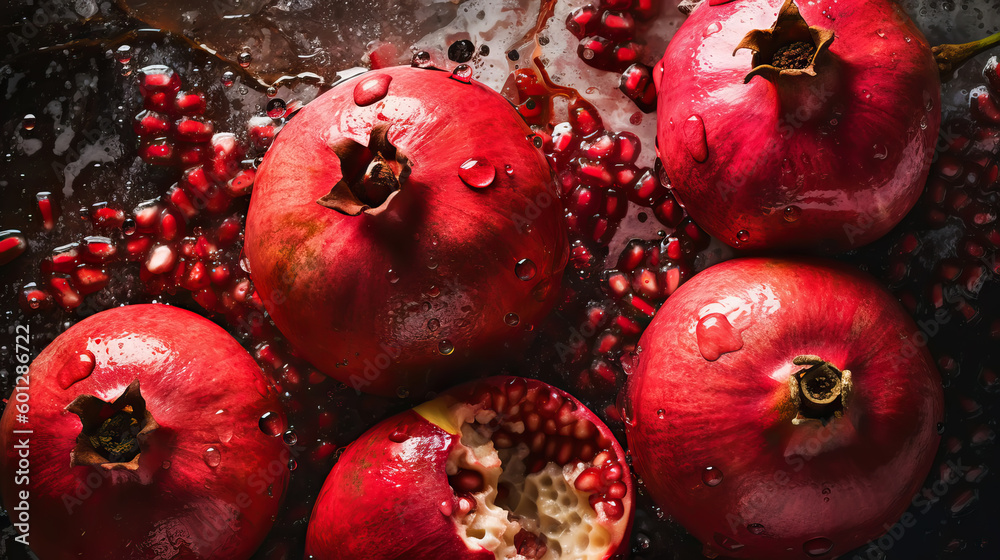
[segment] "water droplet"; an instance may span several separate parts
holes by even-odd
[[[705,485],[711,487],[719,486],[723,479],[723,474],[720,470],[710,466],[705,468],[702,473],[702,480]]]
[[[537,270],[536,265],[529,259],[525,258],[518,261],[515,266],[514,271],[518,278],[523,281],[528,281],[535,277]]]
[[[876,144],[872,146],[875,153],[873,157],[878,160],[883,160],[887,159],[888,155],[888,148],[883,145]]]
[[[388,439],[396,443],[400,443],[404,442],[408,440],[410,436],[404,432],[398,429],[396,429],[388,435]]]
[[[161,468],[165,470],[169,469],[172,463],[168,460],[164,460],[161,464]]]
[[[913,40],[908,36],[904,37],[905,42],[909,43]]]
[[[744,547],[743,544],[730,537],[725,536],[719,533],[715,533],[713,536],[713,540],[721,547],[729,551],[735,551]]]
[[[252,61],[252,56],[250,52],[245,50],[239,54],[237,58],[238,63],[241,67],[245,68],[249,67]]]
[[[920,121],[919,125],[922,131],[927,129],[929,125],[928,120],[926,116],[923,116]]]
[[[288,464],[288,468],[290,471],[294,471],[297,467],[297,462],[293,459],[289,459]]]
[[[796,206],[789,206],[784,209],[783,214],[784,220],[789,223],[794,222],[798,220],[801,214],[801,209]]]
[[[396,388],[396,393],[397,397],[401,399],[405,399],[409,397],[410,391],[405,387],[401,386]]]
[[[806,541],[803,545],[803,551],[810,556],[821,556],[826,554],[833,548],[834,544],[831,540],[823,537],[819,537]]]
[[[221,76],[221,82],[224,87],[231,87],[235,82],[235,74],[231,71],[225,71]]]
[[[353,96],[354,102],[359,106],[365,106],[370,105],[382,99],[387,95],[390,84],[392,80],[392,76],[384,73],[380,73],[365,78],[354,87]]]
[[[880,28],[876,30],[876,34],[881,38],[885,38],[886,35],[883,29]]]
[[[219,442],[224,444],[229,442],[233,436],[233,424],[224,424],[218,428],[218,432]]]
[[[68,360],[63,366],[57,375],[57,380],[60,386],[64,391],[76,383],[90,376],[95,368],[95,355],[89,350],[84,350]]]
[[[123,44],[117,48],[115,55],[119,63],[125,64],[129,63],[132,57],[132,47],[126,44]]]
[[[705,125],[703,119],[697,115],[692,115],[683,123],[681,131],[684,145],[690,156],[697,162],[702,163],[706,161],[708,157],[708,150]]]
[[[296,445],[298,441],[298,436],[294,430],[287,430],[282,436],[283,440],[287,445],[292,446]]]
[[[507,313],[504,318],[504,322],[509,326],[513,327],[518,325],[520,320],[519,317],[516,313]]]
[[[544,146],[544,140],[540,136],[536,135],[529,135],[528,138],[531,142],[534,147],[540,149]]]
[[[437,331],[440,327],[440,323],[438,319],[430,319],[427,324],[427,326],[428,330],[432,332]]]
[[[720,22],[714,22],[707,27],[704,32],[704,37],[708,37],[717,33],[722,30],[722,26]]]
[[[426,301],[422,303],[421,307],[422,311],[427,312],[429,312],[432,308],[430,302],[426,302]]]
[[[36,124],[36,118],[34,114],[29,113],[25,115],[22,119],[22,127],[28,131],[33,130]]]
[[[472,68],[466,64],[459,64],[452,72],[451,78],[455,80],[466,84],[471,83],[473,72]]]
[[[120,71],[120,75],[124,77],[130,76],[132,74],[133,68],[130,64],[125,64],[121,66]]]
[[[711,313],[700,319],[697,324],[696,331],[697,344],[702,355],[707,361],[714,361],[720,358],[724,354],[738,350],[743,347],[743,342],[739,334],[728,320],[725,315],[718,313]]]
[[[275,98],[267,102],[266,111],[268,117],[275,119],[282,117],[284,115],[286,108],[286,104],[283,99]]]
[[[831,493],[831,489],[827,487],[822,489],[822,494],[827,495],[828,495]]]
[[[496,171],[494,166],[485,158],[471,158],[464,162],[459,169],[458,174],[463,183],[472,188],[481,189],[486,188],[492,185],[496,176]]]
[[[251,274],[249,259],[245,254],[239,259],[239,264],[242,270],[248,274]]]
[[[504,165],[504,169],[507,175],[512,175],[514,171],[513,166],[509,164]]]
[[[386,277],[390,284],[396,284],[400,279],[397,273],[391,269],[389,269],[386,274]]]
[[[661,408],[656,411],[657,418],[661,420],[665,418],[665,409]]]
[[[443,516],[449,517],[453,512],[453,506],[450,500],[445,500],[440,503],[439,509]]]
[[[737,234],[737,239],[740,243],[744,243],[748,242],[750,238],[750,233],[746,230],[740,230]]]
[[[127,236],[132,236],[135,232],[137,227],[136,223],[134,219],[129,218],[123,221],[122,228],[123,233]]]
[[[212,468],[218,467],[221,462],[221,452],[217,448],[213,447],[207,447],[204,452],[204,460],[207,465]]]
[[[757,523],[747,524],[747,530],[751,533],[755,535],[759,535],[763,533],[765,528],[762,524]]]
[[[441,355],[450,355],[454,352],[455,348],[453,344],[447,340],[442,340],[439,344],[438,349]]]
[[[428,68],[431,64],[431,56],[428,52],[424,51],[420,51],[415,53],[411,59],[411,66],[419,68]]]
[[[936,425],[936,430],[939,435],[944,433],[945,431],[945,424],[942,422],[938,422]]]
[[[261,431],[267,435],[272,437],[276,437],[282,434],[284,430],[283,422],[279,414],[269,411],[260,417],[258,425]]]

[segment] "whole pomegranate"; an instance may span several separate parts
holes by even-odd
[[[221,328],[194,313],[161,305],[136,305],[104,311],[81,321],[56,338],[21,375],[0,422],[0,480],[5,508],[35,554],[42,559],[248,559],[269,532],[288,481],[288,452],[279,436],[284,418],[277,396],[252,357]]]
[[[735,247],[749,249],[772,248],[841,251],[867,244],[890,231],[916,203],[927,177],[940,123],[940,77],[930,45],[897,3],[891,0],[841,0],[833,3],[784,0],[729,2],[701,2],[670,42],[654,76],[658,89],[658,152],[678,198],[695,221],[714,236]]]
[[[633,486],[623,451],[607,427],[594,414],[569,394],[539,381],[515,377],[494,377],[464,385],[373,427],[345,450],[323,485],[309,523],[305,554],[317,560],[364,558],[370,560],[555,559],[597,560],[626,557],[634,500]]]
[[[300,353],[322,371],[359,390],[387,395],[439,385],[444,374],[476,360],[508,355],[519,346],[556,301],[568,250],[560,206],[546,159],[533,143],[531,131],[504,97],[469,78],[471,70],[463,64],[452,73],[406,66],[372,71],[338,85],[300,111],[280,133],[260,166],[247,219],[245,250],[255,285],[276,325]]]
[[[638,361],[627,383],[622,405],[633,465],[652,497],[713,552],[727,557],[781,559],[834,558],[878,536],[905,511],[930,468],[939,442],[937,427],[944,418],[941,379],[926,348],[927,336],[909,317],[901,306],[871,278],[845,265],[825,261],[752,258],[729,261],[707,269],[679,288],[664,304],[640,340]]]

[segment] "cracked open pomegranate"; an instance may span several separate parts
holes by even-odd
[[[284,416],[277,395],[252,357],[221,328],[194,313],[162,305],[134,305],[102,312],[76,323],[45,348],[20,378],[0,423],[0,481],[5,507],[36,555],[45,560],[85,558],[104,559],[248,559],[272,527],[287,485],[289,452],[280,437]]]
[[[899,5],[891,0],[842,0],[831,2],[765,0],[753,2],[702,1],[672,39],[653,76],[658,88],[658,151],[676,194],[694,220],[714,236],[734,247],[841,251],[867,244],[891,230],[917,202],[927,178],[940,123],[940,76],[950,77],[953,68],[977,52],[994,44],[1000,36],[967,45],[932,48]]]
[[[273,321],[301,355],[325,373],[361,391],[392,395],[403,389],[413,393],[442,383],[444,374],[472,361],[506,356],[518,348],[557,300],[568,249],[561,209],[547,163],[531,131],[509,103],[495,91],[470,79],[471,70],[462,64],[453,73],[407,66],[376,70],[340,84],[305,107],[285,126],[264,158],[254,188],[247,221],[245,250],[254,282]]]
[[[569,394],[539,381],[514,377],[494,377],[461,386],[413,409],[381,422],[349,446],[335,465],[319,494],[308,528],[306,555],[319,560],[364,558],[370,560],[553,559],[596,560],[626,557],[634,500],[632,481],[623,451],[607,427],[595,415]]]
[[[682,286],[668,299],[640,340],[641,350],[621,403],[633,464],[653,499],[703,543],[707,553],[735,558],[770,559],[834,558],[882,534],[906,510],[931,466],[940,439],[938,428],[943,420],[942,382],[926,346],[928,326],[915,324],[899,303],[871,278],[846,265],[822,260],[735,259],[709,268]]]

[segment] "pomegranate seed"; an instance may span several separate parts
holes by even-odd
[[[235,135],[230,133],[217,133],[211,138],[212,155],[209,167],[209,176],[218,181],[227,181],[235,176],[239,170],[240,161],[244,154],[243,150],[238,144]]]
[[[484,488],[484,480],[482,474],[476,471],[465,469],[459,469],[455,475],[449,476],[449,484],[456,492],[481,492]]]
[[[178,164],[183,167],[188,167],[200,164],[208,160],[210,156],[210,147],[207,143],[195,144],[186,143],[188,144],[180,144],[177,153]]]
[[[190,219],[198,214],[198,209],[185,191],[176,184],[168,190],[167,196],[172,204],[186,219]]]
[[[168,245],[158,245],[149,252],[145,267],[151,274],[163,274],[170,271],[173,267],[176,260],[176,252]]]
[[[85,238],[83,245],[85,251],[83,255],[86,260],[101,263],[110,261],[117,254],[117,249],[112,240],[106,237],[91,236]]]
[[[650,67],[640,63],[633,63],[623,72],[619,82],[619,89],[644,113],[653,113],[656,108],[656,92],[652,77],[652,71]]]
[[[125,216],[123,210],[107,207],[103,207],[91,212],[91,218],[92,224],[95,228],[106,229],[115,229],[120,228],[124,224]]]
[[[204,95],[198,92],[179,92],[176,96],[174,102],[175,111],[179,114],[187,116],[199,115],[205,112],[206,106],[206,101]]]
[[[51,295],[45,291],[37,287],[36,283],[29,283],[24,286],[19,299],[22,309],[28,313],[50,309],[53,303],[53,299]]]
[[[606,11],[601,18],[601,34],[609,39],[613,41],[618,41],[632,39],[634,35],[635,27],[635,23],[631,14],[627,12]]]
[[[4,265],[12,261],[23,253],[27,248],[27,242],[23,235],[17,230],[7,230],[0,233],[0,266]]]
[[[566,27],[574,36],[580,39],[595,32],[599,25],[598,10],[595,6],[588,4],[589,5],[572,10],[567,18]]]
[[[108,284],[109,278],[105,271],[100,268],[89,266],[81,266],[74,271],[74,284],[78,287],[81,294],[89,294],[100,290]]]
[[[49,279],[49,286],[56,302],[66,311],[70,311],[79,306],[82,302],[82,296],[67,279],[59,277],[54,277]]]
[[[145,97],[149,97],[151,93],[163,92],[174,94],[180,90],[181,84],[180,76],[175,73],[172,69],[166,66],[158,65],[153,65],[142,68],[139,72],[139,91]]]
[[[41,192],[36,195],[36,199],[43,222],[43,226],[47,231],[51,231],[55,226],[55,221],[53,204],[51,198],[51,193],[47,192]]]
[[[140,237],[129,241],[126,245],[126,259],[130,261],[137,261],[142,259],[145,255],[147,251],[152,244],[152,240],[145,237]]]
[[[250,194],[255,178],[255,171],[249,169],[241,171],[226,184],[226,191],[228,195],[234,198]]]
[[[173,165],[176,160],[177,155],[175,152],[173,143],[169,139],[163,138],[157,138],[142,146],[139,151],[140,157],[147,163],[154,165]]]
[[[196,143],[209,142],[212,138],[214,134],[214,126],[212,122],[193,117],[184,117],[175,122],[175,134],[177,139],[183,141]]]
[[[164,114],[153,111],[146,110],[137,114],[133,121],[133,129],[136,135],[141,136],[151,136],[155,137],[167,135],[171,128],[171,123],[168,117]]]
[[[577,99],[569,105],[570,123],[573,129],[579,134],[586,137],[603,128],[603,123],[593,107],[584,101]]]

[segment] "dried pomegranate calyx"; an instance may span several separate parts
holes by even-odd
[[[64,409],[79,416],[83,427],[70,456],[70,467],[94,465],[110,470],[123,469],[133,471],[138,470],[143,441],[159,426],[146,407],[145,399],[141,395],[139,380],[135,379],[112,404],[92,395],[79,395]]]
[[[790,390],[793,402],[799,411],[792,424],[798,424],[811,420],[817,420],[825,424],[828,420],[841,417],[846,409],[853,386],[850,371],[841,369],[815,355],[800,355],[793,359],[793,364],[799,366],[809,366],[794,373],[789,380]]]
[[[390,200],[402,187],[410,173],[410,163],[388,139],[390,124],[380,124],[373,127],[370,134],[368,144],[363,145],[346,137],[330,147],[340,161],[342,178],[331,188],[330,192],[315,201],[320,205],[350,216],[356,216],[364,213],[374,215],[384,210]]]
[[[802,17],[794,0],[787,0],[779,11],[777,19],[771,29],[758,29],[750,31],[736,48],[733,55],[745,48],[753,51],[753,69],[745,76],[745,83],[749,83],[754,76],[760,76],[773,82],[781,76],[817,75],[816,64],[829,48],[835,37],[833,30],[810,26]]]

